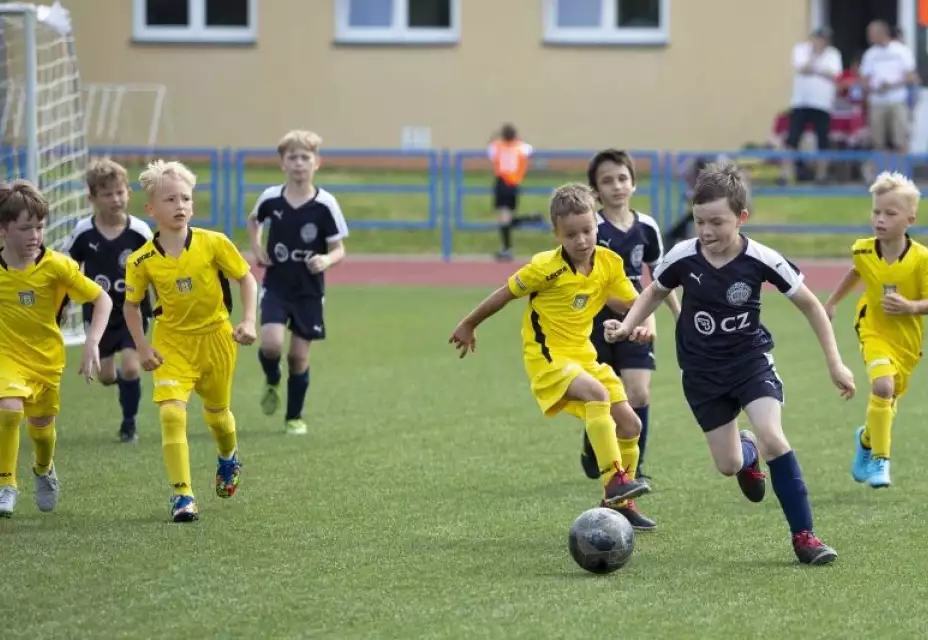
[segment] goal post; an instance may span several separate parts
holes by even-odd
[[[76,222],[91,213],[87,199],[84,178],[88,155],[79,70],[69,12],[59,2],[49,6],[21,3],[0,3],[0,131],[2,146],[0,169],[5,179],[26,178],[38,186],[49,201],[50,215],[46,228],[46,245],[59,249]],[[71,305],[64,315],[62,327],[67,344],[80,344],[85,339],[79,305]]]

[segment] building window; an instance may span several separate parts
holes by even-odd
[[[169,43],[251,43],[256,40],[257,28],[257,0],[133,0],[134,17],[133,34],[134,41]]]
[[[335,23],[336,42],[363,44],[449,44],[458,42],[460,34],[460,16],[461,0],[336,0]]]
[[[669,43],[669,26],[670,0],[545,0],[545,42],[558,44],[625,45],[661,45]]]

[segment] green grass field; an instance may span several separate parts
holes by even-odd
[[[869,203],[862,185],[860,197],[761,196],[754,199],[753,222],[766,225],[792,224],[811,225],[868,226]],[[353,193],[335,191],[349,224],[359,220],[385,220],[426,221],[429,215],[429,201],[427,194]],[[376,230],[355,228],[351,230],[350,251],[358,253],[438,254],[441,249],[441,230]],[[402,169],[388,170],[342,165],[334,160],[323,165],[316,179],[321,186],[353,184],[427,185],[426,169]],[[752,234],[755,238],[797,258],[845,256],[854,236],[850,234],[776,234],[764,232]],[[454,253],[490,255],[499,248],[498,234],[492,231],[454,231]],[[582,166],[558,168],[530,172],[524,185],[549,189],[569,180],[585,181]],[[486,195],[465,195],[463,205],[465,220],[478,222],[492,222],[494,217],[489,189]],[[550,247],[550,236],[547,231],[528,229],[516,234],[516,251],[525,256]],[[248,165],[247,182],[254,185],[279,184],[283,178],[275,166]],[[469,187],[489,187],[492,182],[490,175],[479,164],[465,172],[465,184]],[[655,210],[649,196],[649,176],[641,175],[635,207],[647,213]],[[545,212],[547,195],[522,195],[520,209],[524,212]],[[211,193],[201,192],[197,194],[198,217],[208,218],[212,200]],[[756,170],[757,186],[772,185],[777,173],[768,166]],[[207,166],[194,164],[202,183],[208,183],[213,179]],[[260,193],[246,193],[244,212],[249,212]],[[245,245],[247,241],[243,228],[234,233],[238,243]],[[138,175],[139,165],[130,165],[130,175]],[[663,212],[657,218],[663,224]]]
[[[928,612],[925,575],[928,488],[920,474],[928,448],[921,426],[928,410],[918,391],[927,382],[921,369],[898,415],[893,488],[879,493],[854,484],[849,474],[853,427],[861,422],[867,393],[845,404],[832,389],[812,333],[782,296],[767,295],[765,321],[777,337],[777,363],[786,385],[785,425],[806,473],[820,535],[840,552],[837,564],[818,568],[796,566],[786,527],[772,491],[761,506],[744,501],[734,480],[718,476],[680,390],[667,311],[660,311],[659,368],[654,385],[649,463],[657,488],[639,504],[661,524],[658,532],[638,535],[631,565],[609,577],[592,576],[575,566],[567,550],[567,530],[574,518],[598,500],[598,485],[584,478],[578,464],[581,424],[568,417],[544,420],[529,393],[519,353],[519,303],[480,329],[477,356],[459,362],[446,340],[456,321],[486,293],[483,289],[332,287],[327,302],[330,339],[314,347],[308,437],[283,436],[281,420],[264,418],[257,405],[262,378],[254,348],[242,348],[234,396],[244,467],[242,490],[231,500],[221,501],[212,493],[215,453],[196,400],[191,406],[189,427],[194,480],[203,518],[195,525],[170,524],[156,415],[147,378],[138,446],[117,444],[118,408],[114,389],[85,386],[76,373],[77,351],[71,351],[60,420],[57,463],[64,491],[56,514],[39,514],[31,498],[30,443],[23,437],[21,506],[13,519],[1,522],[3,638],[592,638],[911,638],[923,635]],[[865,388],[846,305],[838,336],[846,358]]]

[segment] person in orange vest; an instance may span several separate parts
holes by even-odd
[[[488,155],[493,165],[495,180],[493,192],[494,207],[498,215],[502,248],[496,255],[497,259],[508,261],[513,258],[511,237],[513,228],[528,222],[542,222],[542,215],[517,215],[518,202],[520,187],[528,167],[528,161],[533,151],[532,146],[519,139],[516,129],[512,124],[505,124],[501,129],[499,137],[492,141],[488,148]]]

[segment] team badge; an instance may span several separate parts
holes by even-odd
[[[306,223],[300,230],[300,234],[301,238],[305,243],[309,243],[315,240],[318,234],[318,229],[316,225],[312,223]]]
[[[128,249],[121,252],[118,258],[119,265],[121,268],[125,268],[128,260],[133,251]]]
[[[883,294],[888,295],[893,294],[897,292],[897,286],[893,284],[883,284]]]
[[[34,291],[30,290],[31,291],[19,291],[18,294],[20,304],[25,307],[31,307],[35,305],[36,301],[36,295]]]
[[[579,310],[584,309],[589,299],[589,295],[583,294],[579,294],[575,297],[572,305],[574,309]]]
[[[274,246],[273,251],[274,257],[278,263],[282,263],[287,261],[289,257],[290,253],[287,247],[283,244],[278,242]]]
[[[180,278],[176,280],[176,288],[178,292],[183,293],[188,293],[192,291],[193,287],[192,278],[186,277],[188,278]]]
[[[643,261],[643,257],[644,247],[642,244],[637,244],[633,249],[630,255],[630,259],[631,263],[635,269],[640,269]]]
[[[726,299],[729,304],[734,306],[738,306],[742,305],[750,299],[752,291],[750,286],[743,282],[736,282],[726,291]]]

